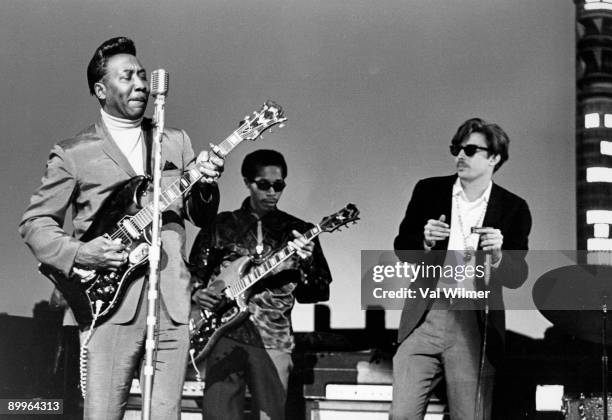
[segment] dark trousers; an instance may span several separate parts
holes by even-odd
[[[237,420],[243,418],[245,398],[245,388],[248,384],[251,395],[251,418],[256,419],[280,420],[285,418],[285,406],[287,395],[288,378],[292,367],[291,354],[278,350],[259,347],[242,343],[223,336],[216,344],[206,361],[205,390],[203,400],[203,420]]]
[[[478,325],[477,312],[472,310],[452,310],[442,304],[435,305],[440,309],[433,309],[428,312],[424,321],[400,345],[393,360],[393,399],[390,417],[394,420],[404,419],[419,420],[424,418],[428,400],[435,386],[443,379],[445,380],[451,420],[473,420],[490,419],[491,414],[494,372],[494,368],[485,356],[484,366],[481,370],[481,348],[482,338]]]

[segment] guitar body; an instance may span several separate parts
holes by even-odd
[[[214,311],[202,310],[196,308],[192,310],[190,322],[190,335],[191,347],[195,352],[194,361],[198,362],[206,358],[220,337],[227,331],[235,328],[245,321],[249,316],[248,307],[248,300],[251,295],[249,290],[236,297],[227,296],[226,290],[228,285],[242,278],[249,271],[251,259],[245,256],[232,262],[220,272],[218,276],[208,285],[211,289],[225,297],[219,308]]]
[[[121,228],[135,214],[142,208],[141,201],[150,189],[151,185],[148,178],[143,176],[137,176],[118,186],[103,203],[90,227],[79,240],[87,242],[99,236],[106,235],[112,238],[119,237],[126,247],[129,256],[128,261],[114,272],[101,270],[97,271],[87,271],[87,278],[74,274],[68,277],[55,268],[45,264],[39,265],[39,271],[53,282],[66,299],[72,310],[79,325],[84,326],[91,323],[99,305],[99,312],[95,325],[102,323],[114,314],[123,298],[129,285],[136,279],[145,274],[150,240],[145,230],[136,237],[124,234],[125,228]]]

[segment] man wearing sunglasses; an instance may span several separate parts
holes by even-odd
[[[243,256],[250,256],[255,264],[263,262],[276,251],[289,244],[297,250],[296,255],[285,262],[255,286],[254,293],[249,302],[250,318],[219,340],[206,360],[206,386],[203,403],[203,419],[243,419],[245,384],[250,388],[253,418],[284,419],[289,374],[292,366],[291,353],[294,346],[291,324],[291,310],[296,299],[303,304],[328,300],[331,275],[318,240],[307,242],[302,234],[313,226],[278,209],[277,205],[286,186],[287,164],[279,152],[271,150],[258,150],[244,157],[241,172],[249,195],[238,210],[219,213],[212,229],[202,229],[195,241],[190,257],[198,285],[194,293],[194,300],[203,309],[214,310],[223,298],[206,286],[232,261]]]
[[[494,367],[499,363],[503,349],[505,322],[501,292],[502,286],[519,287],[527,278],[527,267],[524,259],[531,227],[531,217],[526,201],[492,182],[493,175],[508,158],[509,136],[497,125],[473,117],[462,124],[453,137],[450,148],[457,170],[455,175],[420,180],[416,185],[394,243],[395,252],[402,261],[447,264],[452,256],[456,264],[465,266],[481,264],[486,257],[492,270],[488,283],[475,278],[461,286],[491,291],[486,303],[462,299],[424,297],[417,292],[417,299],[406,299],[401,317],[398,335],[399,346],[393,361],[394,386],[391,419],[423,419],[431,391],[444,377],[451,419],[491,419]],[[440,287],[443,279],[417,279],[414,288]],[[474,227],[482,228],[477,234],[471,232]],[[459,287],[453,278],[454,287]]]

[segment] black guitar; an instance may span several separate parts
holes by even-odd
[[[196,363],[206,358],[222,334],[226,331],[238,326],[249,316],[248,303],[253,285],[262,279],[283,262],[295,253],[295,250],[287,245],[258,265],[252,267],[250,257],[246,256],[238,258],[225,267],[214,280],[208,286],[225,297],[223,304],[214,311],[194,309],[190,321],[190,343]],[[359,220],[359,211],[353,203],[348,205],[336,213],[322,219],[319,224],[302,235],[310,242],[322,232],[332,232],[352,222]]]
[[[111,239],[120,239],[125,246],[128,253],[128,261],[115,272],[104,270],[91,270],[74,268],[70,277],[66,277],[62,272],[44,263],[39,266],[39,271],[50,279],[64,296],[80,325],[98,325],[108,319],[118,308],[130,283],[147,272],[150,240],[150,228],[153,213],[152,204],[144,204],[143,196],[152,188],[150,178],[143,176],[137,176],[120,185],[103,203],[92,223],[80,240],[86,242],[103,235]],[[218,155],[224,157],[244,140],[255,140],[266,130],[286,120],[282,108],[269,100],[253,116],[245,118],[238,129],[218,145]],[[187,193],[196,182],[202,178],[201,172],[195,167],[185,173],[162,192],[160,199],[161,212],[167,209],[173,202]]]

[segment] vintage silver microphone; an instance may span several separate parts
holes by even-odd
[[[156,330],[158,323],[158,301],[159,267],[161,251],[161,212],[160,205],[162,169],[161,164],[161,140],[165,125],[165,99],[168,92],[169,80],[168,72],[163,69],[153,70],[151,77],[151,93],[155,98],[155,106],[154,117],[155,133],[153,143],[154,164],[153,175],[153,206],[151,244],[149,251],[149,260],[150,266],[147,293],[147,311],[145,351],[145,363],[143,372],[144,382],[142,389],[142,420],[149,420],[151,416],[152,389],[155,367],[155,354],[157,345],[156,336]]]
[[[160,95],[166,96],[168,92],[169,84],[169,76],[168,72],[164,69],[157,69],[152,72],[151,77],[151,93],[154,97],[158,97]]]
[[[156,69],[151,74],[151,94],[155,99],[154,122],[158,130],[156,131],[159,133],[163,132],[165,115],[164,116],[165,106],[165,100],[168,93],[169,85],[169,75],[167,71],[163,69]]]

